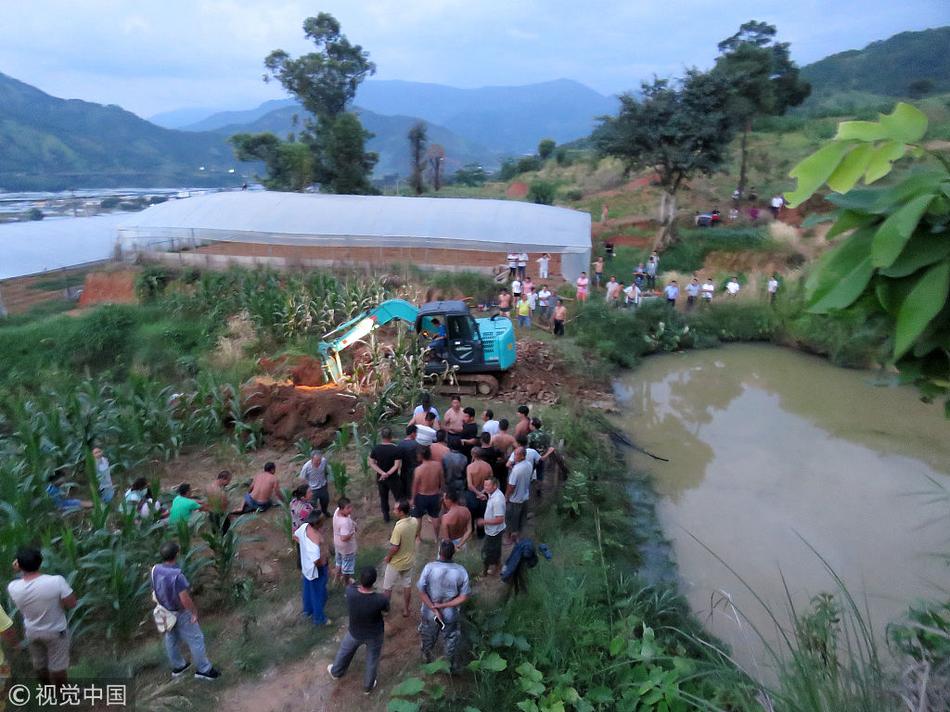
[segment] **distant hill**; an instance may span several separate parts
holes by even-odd
[[[385,116],[356,106],[363,127],[376,135],[368,142],[367,149],[378,153],[380,157],[374,173],[378,177],[394,173],[405,175],[409,173],[409,152],[407,135],[409,130],[420,119],[408,116]],[[446,152],[444,171],[449,175],[466,163],[477,162],[490,169],[499,165],[499,156],[486,148],[463,138],[443,127],[426,122],[429,142],[441,144]],[[215,133],[227,136],[237,133],[269,131],[282,138],[301,129],[304,118],[302,107],[292,102],[291,105],[274,110],[248,123],[228,125],[215,129]],[[295,115],[299,115],[299,124],[295,125],[293,121]]]
[[[576,81],[560,80],[521,86],[463,89],[436,84],[402,81],[368,81],[360,86],[355,101],[356,106],[376,114],[395,117],[418,117],[434,125],[443,127],[475,146],[482,146],[491,154],[517,155],[534,152],[540,139],[551,138],[560,143],[588,136],[595,125],[597,116],[616,112],[617,100],[602,95]],[[274,110],[296,105],[292,99],[270,101],[248,111],[222,112],[181,128],[196,131],[216,130],[229,125],[252,123]]]
[[[229,146],[216,134],[173,131],[156,126],[119,107],[53,97],[27,84],[0,73],[0,190],[59,190],[83,187],[173,186],[232,185],[240,181],[241,164],[237,163]],[[228,168],[237,168],[236,174],[227,174]]]
[[[884,40],[873,42],[863,49],[838,53],[802,68],[801,76],[812,84],[814,95],[819,98],[834,92],[857,91],[892,97],[905,97],[914,95],[913,82],[929,81],[931,93],[950,92],[950,26],[915,32],[903,32]]]
[[[217,113],[216,109],[204,107],[189,107],[159,113],[151,116],[145,117],[148,121],[164,128],[175,129],[180,129],[188,125],[196,123],[213,114]]]

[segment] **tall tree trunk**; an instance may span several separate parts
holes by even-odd
[[[747,119],[742,133],[740,153],[741,153],[740,164],[740,171],[739,180],[737,188],[744,198],[747,180],[747,176],[748,150],[747,152],[748,137],[751,130],[752,119]]]
[[[661,194],[661,198],[659,212],[659,228],[653,244],[653,250],[657,251],[661,250],[672,243],[675,237],[674,224],[676,216],[676,193],[664,190]]]

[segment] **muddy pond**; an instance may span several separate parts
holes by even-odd
[[[776,641],[775,626],[750,592],[703,545],[727,562],[773,609],[784,623],[789,619],[783,576],[796,606],[804,605],[816,593],[835,590],[834,581],[814,551],[826,559],[862,606],[866,604],[880,640],[887,623],[900,618],[910,602],[950,590],[950,568],[934,554],[950,553],[950,502],[931,503],[938,482],[950,491],[950,423],[943,418],[942,406],[922,404],[912,388],[884,386],[878,374],[840,369],[820,358],[769,345],[736,345],[714,350],[650,357],[614,385],[624,411],[617,422],[638,445],[671,461],[661,463],[636,452],[629,455],[632,467],[652,474],[659,496],[658,513],[666,536],[671,540],[683,591],[707,628],[732,646],[735,657],[755,675],[769,665],[762,645],[749,623]]]

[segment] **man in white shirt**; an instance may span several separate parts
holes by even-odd
[[[517,275],[518,257],[518,253],[509,252],[507,255],[507,263],[509,271],[509,278],[514,279]]]
[[[779,194],[773,196],[770,203],[770,208],[773,215],[773,218],[777,219],[785,202],[783,196]]]
[[[499,421],[494,418],[494,415],[492,409],[486,409],[483,413],[483,420],[482,433],[489,433],[493,438],[500,430]]]
[[[611,276],[605,287],[606,291],[605,300],[608,302],[614,301],[619,295],[620,286],[615,276]]]
[[[522,282],[518,279],[516,279],[511,282],[511,286],[510,290],[514,301],[517,302],[521,295],[522,291]]]
[[[731,277],[726,286],[726,290],[728,294],[732,297],[736,297],[740,290],[740,286],[738,282],[735,277]]]
[[[321,450],[313,450],[310,459],[301,467],[300,478],[308,482],[311,495],[311,502],[318,503],[324,516],[329,517],[329,495],[327,473],[327,462]]]
[[[19,550],[14,561],[14,570],[22,574],[21,578],[12,581],[8,586],[8,592],[11,600],[23,616],[25,638],[29,648],[33,667],[38,679],[45,683],[64,683],[67,679],[70,639],[65,612],[77,605],[76,595],[62,576],[41,574],[39,570],[44,559],[38,549],[28,547]]]
[[[664,292],[667,303],[675,307],[676,302],[679,295],[679,288],[676,280],[673,280],[665,287]]]
[[[549,275],[549,268],[550,256],[548,253],[544,253],[541,257],[536,260],[539,266],[539,279],[548,279]]]
[[[704,282],[701,288],[701,295],[704,303],[711,303],[715,290],[715,285],[711,280],[707,278]]]
[[[768,285],[767,285],[769,301],[770,304],[774,304],[777,291],[779,287],[779,282],[777,279],[777,275],[773,273],[773,274],[768,281]]]
[[[499,488],[499,484],[496,478],[492,477],[485,480],[484,485],[484,492],[488,496],[486,502],[484,516],[476,520],[476,525],[484,527],[485,533],[482,552],[485,576],[500,572],[500,565],[503,534],[505,529],[506,505],[505,497]]]
[[[700,292],[700,286],[697,278],[694,277],[686,286],[685,290],[687,294],[687,310],[691,310],[694,307]]]
[[[552,293],[545,284],[542,284],[540,289],[537,294],[538,298],[538,303],[540,310],[540,318],[546,321],[550,321],[551,313],[553,309],[552,298]]]

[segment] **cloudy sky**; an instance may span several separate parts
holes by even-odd
[[[120,105],[143,116],[183,107],[249,108],[264,100],[283,96],[278,87],[261,82],[263,57],[277,47],[295,54],[308,51],[300,30],[303,18],[323,10],[336,15],[349,38],[369,50],[378,67],[377,78],[436,82],[465,87],[522,84],[564,77],[575,79],[609,95],[637,86],[640,79],[677,73],[685,66],[710,66],[719,40],[732,34],[746,19],[765,20],[778,26],[781,40],[792,42],[792,55],[801,65],[906,30],[916,30],[950,23],[949,0],[512,0],[155,0],[0,0],[0,71],[55,95]]]

